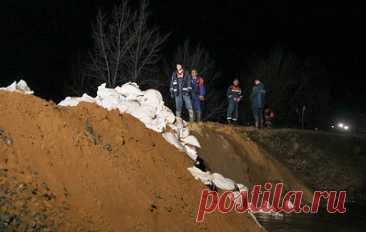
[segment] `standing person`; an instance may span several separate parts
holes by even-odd
[[[232,121],[234,122],[237,122],[238,118],[238,105],[241,100],[242,96],[242,91],[239,84],[239,78],[238,80],[237,78],[233,80],[233,85],[230,86],[227,91],[228,104],[227,115],[227,120],[230,125]]]
[[[186,72],[181,64],[177,64],[176,67],[176,71],[172,74],[170,86],[170,91],[171,97],[175,99],[176,109],[176,116],[180,118],[182,113],[183,103],[184,103],[186,109],[188,110],[189,114],[189,118],[190,122],[194,122],[194,116],[191,99],[192,86],[191,85],[191,78],[188,72]]]
[[[275,114],[270,107],[266,107],[264,111],[264,126],[267,128],[272,128],[273,126],[273,122],[275,118]]]
[[[192,84],[192,101],[193,109],[196,115],[195,114],[196,120],[197,122],[201,122],[202,118],[202,114],[201,103],[202,102],[205,100],[205,89],[204,80],[202,77],[198,76],[198,73],[196,69],[193,69],[191,72]]]
[[[264,118],[263,113],[265,102],[265,97],[266,91],[263,84],[260,80],[255,80],[255,85],[253,88],[250,98],[252,106],[253,115],[255,120],[255,127],[258,128],[263,128],[264,124]]]

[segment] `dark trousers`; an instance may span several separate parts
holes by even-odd
[[[237,102],[233,100],[229,100],[228,104],[227,115],[227,120],[231,120],[236,121],[238,120],[238,102]]]
[[[192,96],[192,102],[193,110],[197,113],[201,113],[201,99],[200,101],[199,96]]]
[[[255,122],[256,127],[263,127],[264,122],[263,109],[264,108],[260,108],[254,107],[252,109]]]
[[[177,95],[179,96],[175,96],[176,110],[176,115],[177,117],[181,117],[183,106],[184,103],[186,109],[189,111],[191,117],[191,114],[193,114],[192,104],[191,100],[191,96],[187,95]]]

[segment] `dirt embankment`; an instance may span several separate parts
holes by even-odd
[[[284,130],[250,131],[247,133],[249,137],[267,151],[270,151],[272,156],[274,157],[287,167],[300,179],[313,190],[335,190],[337,191],[346,190],[348,200],[353,200],[357,202],[366,202],[365,196],[366,186],[366,136],[362,135],[319,132],[282,129]]]
[[[212,214],[208,216],[203,224],[195,224],[195,216],[201,191],[204,187],[192,178],[186,168],[192,166],[191,160],[165,141],[161,135],[145,128],[144,125],[129,115],[122,115],[115,111],[110,112],[91,104],[82,104],[74,108],[62,108],[33,96],[4,92],[0,92],[0,202],[0,230],[19,231],[170,231],[261,231],[248,215],[228,215]]]
[[[248,186],[270,182],[274,183],[283,182],[287,190],[303,190],[305,199],[311,202],[313,190],[347,190],[350,194],[349,199],[363,196],[366,180],[366,138],[358,136],[330,134],[325,133],[290,130],[265,130],[259,131],[246,128],[233,127],[212,123],[206,123],[205,125],[193,125],[194,134],[200,141],[203,148],[200,152],[200,156],[205,160],[210,168]]]

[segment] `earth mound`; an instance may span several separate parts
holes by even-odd
[[[249,215],[223,215],[215,213],[207,216],[205,223],[197,224],[195,220],[200,194],[204,186],[194,180],[187,170],[193,162],[183,153],[170,144],[158,133],[146,128],[141,122],[127,114],[121,114],[117,111],[109,111],[90,103],[82,103],[75,107],[61,107],[34,96],[0,91],[0,222],[0,231],[155,231],[262,231]]]

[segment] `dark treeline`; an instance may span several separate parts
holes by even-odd
[[[208,50],[198,43],[194,44],[187,39],[168,54],[163,55],[163,45],[169,38],[169,34],[161,34],[155,26],[149,24],[151,14],[149,10],[147,1],[142,1],[140,8],[132,8],[126,0],[109,12],[100,11],[92,25],[92,36],[94,48],[90,50],[88,54],[79,54],[74,64],[79,65],[73,69],[71,83],[66,84],[68,88],[67,94],[80,95],[85,92],[93,95],[98,85],[105,82],[110,88],[131,81],[137,82],[144,88],[156,88],[162,92],[167,103],[172,106],[168,92],[170,76],[178,62],[184,64],[186,70],[197,69],[200,75],[206,79],[207,93],[203,116],[204,120],[220,121],[224,120],[227,101],[225,95],[230,79],[239,78],[244,92],[244,100],[240,106],[241,123],[246,124],[252,121],[249,103],[249,97],[253,81],[257,79],[262,80],[267,89],[267,105],[277,114],[277,125],[297,126],[299,117],[298,113],[305,107],[306,123],[314,125],[320,123],[322,116],[329,112],[330,94],[327,69],[314,57],[300,57],[288,49],[277,44],[262,54],[254,54],[248,58],[238,72],[237,76],[225,77]]]
[[[342,74],[337,68],[329,69],[330,59],[307,52],[308,48],[321,49],[319,44],[315,46],[317,37],[331,48],[337,43],[325,37],[314,36],[324,30],[334,30],[326,27],[325,20],[338,12],[331,9],[322,8],[307,14],[309,8],[295,9],[289,4],[277,4],[266,7],[247,3],[243,12],[230,1],[220,4],[213,0],[211,9],[221,9],[232,13],[223,15],[233,22],[231,26],[217,17],[213,17],[216,11],[201,12],[206,3],[197,3],[196,7],[185,4],[181,6],[183,12],[197,16],[197,21],[179,19],[169,20],[175,13],[174,4],[151,1],[150,6],[134,0],[116,10],[112,3],[106,4],[101,1],[67,1],[59,2],[39,1],[36,5],[23,1],[5,1],[1,11],[6,20],[2,20],[3,26],[7,28],[1,50],[4,64],[2,83],[23,77],[36,92],[40,96],[58,101],[69,95],[79,95],[85,92],[94,95],[99,84],[106,81],[110,87],[134,80],[144,88],[155,88],[161,91],[167,103],[173,106],[168,93],[168,87],[170,76],[177,62],[184,63],[186,69],[196,68],[205,79],[208,91],[205,105],[204,120],[224,121],[227,101],[225,95],[226,89],[234,78],[239,78],[244,92],[244,98],[240,106],[240,123],[245,124],[252,121],[248,97],[255,79],[261,79],[267,88],[267,103],[275,111],[278,125],[289,126],[298,126],[299,110],[306,106],[305,117],[307,125],[313,127],[327,123],[337,102],[347,106],[348,102],[359,102],[352,94],[362,94],[358,87],[338,77]],[[314,17],[306,27],[291,27],[291,34],[283,25],[289,24],[295,12],[298,25],[306,21],[301,15],[310,14]],[[304,36],[304,43],[300,49],[287,40],[293,36]],[[359,42],[356,36],[355,42],[337,50],[343,54],[349,54]],[[351,56],[342,58],[347,62],[358,63],[357,59]],[[353,80],[359,71],[351,69],[348,77]],[[239,19],[240,14],[247,15],[248,20],[242,23]],[[183,27],[173,24],[181,21],[187,21]],[[108,69],[106,66],[104,55],[108,56]],[[118,24],[119,18],[123,18],[123,24]],[[335,32],[346,27],[339,23],[340,27]],[[217,47],[221,40],[225,46]],[[343,93],[343,86],[348,87]],[[126,2],[116,0],[114,3]],[[105,44],[104,50],[100,45]]]

